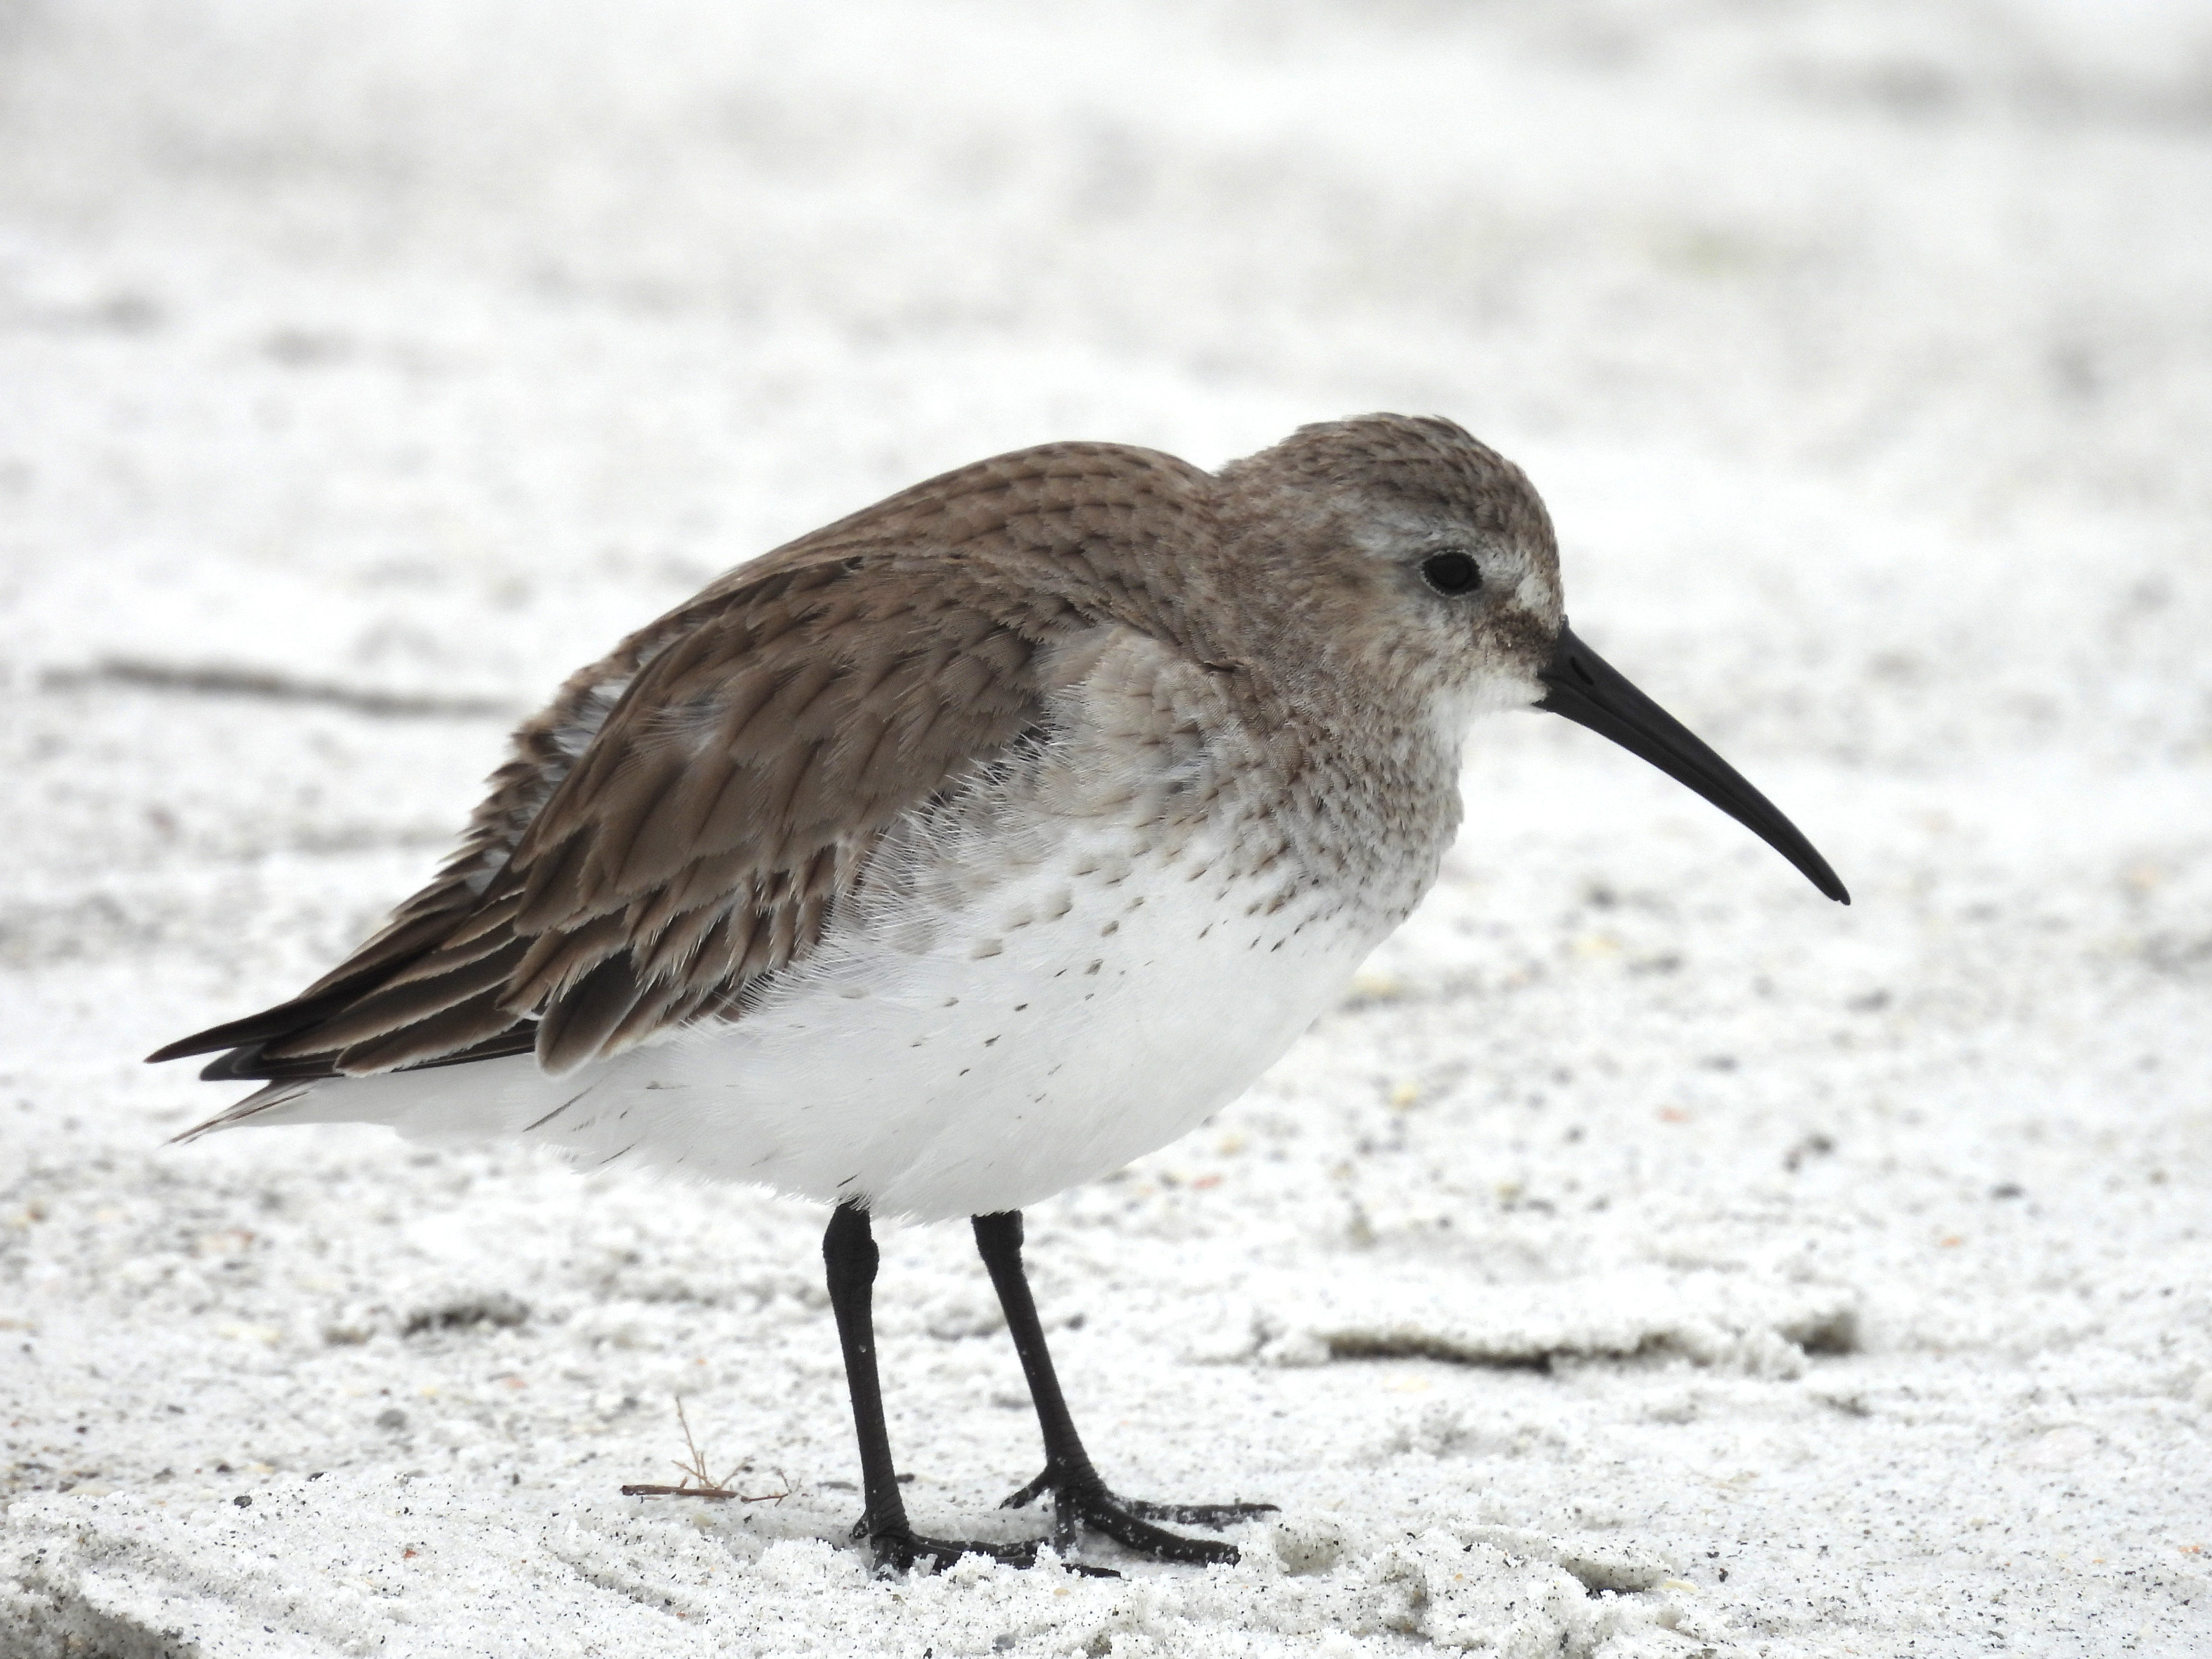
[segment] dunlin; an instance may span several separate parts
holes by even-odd
[[[872,1217],[970,1218],[1038,1409],[1045,1468],[1010,1504],[1049,1494],[1062,1547],[1085,1528],[1170,1561],[1234,1560],[1234,1547],[1154,1524],[1224,1525],[1267,1506],[1151,1504],[1115,1497],[1093,1468],[1068,1414],[1023,1273],[1021,1208],[1172,1141],[1234,1097],[1287,1048],[1431,885],[1459,823],[1462,742],[1479,715],[1533,707],[1567,716],[1625,745],[1741,820],[1835,900],[1847,896],[1827,865],[1778,810],[1568,630],[1550,520],[1521,470],[1444,419],[1376,416],[1315,426],[1214,474],[1144,448],[1062,442],[986,460],[916,486],[732,571],[574,677],[518,736],[455,856],[354,955],[289,1002],[167,1046],[155,1060],[225,1050],[202,1075],[264,1086],[200,1128],[340,1121],[384,1122],[415,1136],[500,1136],[559,1147],[588,1165],[628,1162],[753,1184],[833,1206],[823,1249],[860,1448],[864,1536],[884,1564],[945,1563],[966,1549],[1021,1562],[1035,1550],[919,1537],[906,1516],[885,1430],[872,1334]]]

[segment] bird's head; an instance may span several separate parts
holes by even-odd
[[[1250,623],[1276,638],[1273,658],[1315,665],[1328,682],[1361,687],[1360,702],[1398,708],[1455,744],[1479,714],[1520,708],[1556,713],[1601,733],[1675,778],[1757,833],[1832,899],[1849,902],[1843,884],[1802,834],[1733,768],[1584,644],[1567,625],[1555,535],[1544,504],[1521,469],[1446,419],[1377,415],[1305,427],[1272,448],[1226,466],[1220,474],[1224,562],[1246,595]]]

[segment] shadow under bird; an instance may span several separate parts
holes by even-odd
[[[865,1504],[856,1531],[882,1565],[945,1565],[964,1550],[1025,1564],[1037,1546],[939,1540],[913,1531],[893,1467],[874,1355],[871,1217],[970,1218],[1038,1412],[1045,1465],[1009,1505],[1049,1495],[1059,1547],[1091,1530],[1170,1562],[1234,1561],[1235,1547],[1158,1525],[1227,1526],[1271,1505],[1147,1503],[1116,1496],[1093,1466],[1068,1412],[1024,1273],[1022,1208],[1175,1139],[1237,1095],[1300,1034],[1431,886],[1460,822],[1462,742],[1485,713],[1540,708],[1593,728],[1681,781],[1760,836],[1832,899],[1849,901],[1832,869],[1779,810],[1569,630],[1549,517],[1522,471],[1447,420],[1380,415],[1311,426],[1214,474],[1149,449],[1059,442],[985,460],[918,485],[733,570],[577,674],[520,732],[455,855],[349,958],[288,1003],[168,1045],[155,1060],[222,1051],[202,1075],[262,1086],[199,1129],[340,1121],[386,1123],[414,1137],[501,1137],[763,1188],[834,1206],[823,1247],[858,1436]]]

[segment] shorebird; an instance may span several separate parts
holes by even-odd
[[[167,1046],[153,1060],[226,1050],[201,1075],[263,1086],[196,1130],[349,1120],[428,1136],[496,1136],[762,1188],[832,1206],[823,1250],[859,1442],[865,1540],[880,1565],[930,1568],[970,1551],[1023,1564],[1038,1547],[922,1537],[906,1516],[885,1426],[872,1326],[875,1217],[970,1218],[1038,1412],[1045,1465],[1009,1506],[1049,1494],[1060,1549],[1088,1529],[1170,1562],[1234,1561],[1235,1546],[1158,1524],[1222,1528],[1272,1506],[1127,1501],[1107,1487],[1074,1429],[1024,1273],[1022,1208],[1172,1141],[1237,1095],[1291,1044],[1431,886],[1459,824],[1462,743],[1480,715],[1527,708],[1562,714],[1626,746],[1742,822],[1836,901],[1849,897],[1826,861],[1775,806],[1567,628],[1552,522],[1522,471],[1448,420],[1380,415],[1315,425],[1212,474],[1159,452],[1103,443],[1049,443],[937,477],[734,569],[575,675],[519,733],[455,854],[367,944],[290,1001]]]

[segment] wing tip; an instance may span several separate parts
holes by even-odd
[[[289,1103],[308,1091],[308,1085],[270,1083],[210,1118],[169,1138],[165,1146],[174,1146],[190,1144],[210,1133],[242,1124],[272,1109]]]
[[[145,1056],[142,1063],[160,1064],[209,1052],[226,1045],[204,1040],[210,1034],[204,1032],[169,1042]]]
[[[244,1018],[226,1022],[173,1041],[147,1055],[144,1063],[155,1064],[223,1050],[236,1051],[256,1050],[302,1030],[326,1013],[336,997],[327,993],[315,998],[297,998]]]

